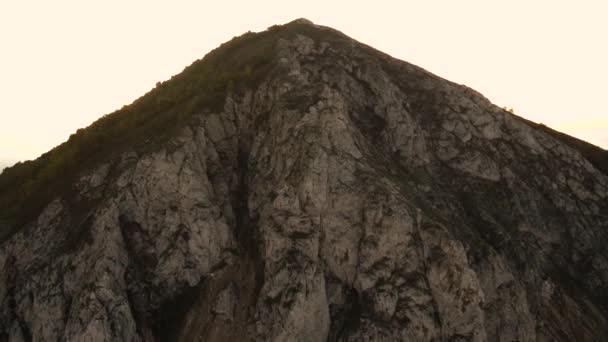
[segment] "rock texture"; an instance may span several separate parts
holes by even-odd
[[[65,198],[57,197],[32,221],[0,246],[0,341],[532,341],[604,341],[608,333],[608,175],[589,161],[584,154],[542,129],[491,104],[479,93],[362,45],[330,29],[300,20],[288,25],[308,26],[301,34],[276,41],[276,66],[255,88],[226,93],[222,111],[203,111],[168,143],[151,152],[125,151],[73,181],[79,200],[95,203],[89,214],[77,220]]]

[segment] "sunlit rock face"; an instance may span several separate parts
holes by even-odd
[[[276,41],[276,66],[257,87],[225,94],[223,110],[202,112],[165,145],[144,154],[133,151],[122,153],[73,182],[80,200],[94,205],[82,221],[61,195],[49,203],[38,217],[0,246],[0,341],[535,341],[604,341],[608,333],[608,176],[578,151],[543,129],[497,107],[471,89],[450,82],[342,36],[341,43],[323,38],[339,34],[327,28],[315,27],[320,33],[313,38],[303,33]],[[299,21],[295,25],[312,26],[310,22]]]

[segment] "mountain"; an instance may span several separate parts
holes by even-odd
[[[339,32],[301,19],[232,39],[131,104],[104,117],[38,159],[7,168],[0,176],[0,341],[603,341],[608,334],[608,152],[507,112],[466,86],[455,84],[353,40]]]

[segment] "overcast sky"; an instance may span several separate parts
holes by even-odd
[[[513,107],[517,114],[608,148],[608,43],[608,1],[452,1],[256,1],[213,1],[213,6],[201,1],[97,1],[8,1],[0,0],[0,163],[34,158],[65,140],[78,128],[86,126],[102,115],[128,104],[152,88],[157,81],[166,80],[223,42],[248,30],[257,31],[304,16],[318,24],[333,27],[360,41],[392,55],[420,66],[440,76],[478,90],[499,106]]]

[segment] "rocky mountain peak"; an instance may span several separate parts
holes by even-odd
[[[0,340],[15,341],[249,341],[602,341],[608,333],[608,159],[606,151],[523,119],[496,106],[474,90],[448,81],[355,41],[337,31],[299,19],[288,24],[234,38],[134,102],[73,135],[68,141],[37,160],[10,167],[0,175]]]

